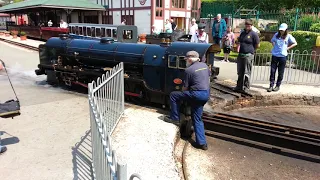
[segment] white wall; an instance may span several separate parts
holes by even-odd
[[[140,7],[151,6],[151,1],[153,0],[135,0],[135,6],[133,7]],[[146,1],[144,5],[142,5],[141,6],[140,1]]]
[[[187,0],[187,10],[191,10],[192,4],[192,0]]]
[[[143,33],[150,34],[152,24],[151,26],[151,10],[136,10],[135,13],[134,21],[136,26],[138,27],[138,35]]]
[[[170,1],[172,0],[165,0],[164,8],[165,7],[166,8],[170,8]]]
[[[171,11],[171,17],[186,17],[186,15],[185,11]]]
[[[118,11],[114,11],[113,14],[113,23],[114,25],[118,25],[121,24],[121,14],[120,13],[122,12]]]
[[[112,8],[120,8],[120,0],[111,0],[113,1],[113,5]]]
[[[170,11],[169,10],[165,10],[164,15],[164,20],[169,19],[170,19]]]
[[[160,32],[162,32],[164,24],[164,21],[163,20],[155,19],[154,24],[156,28],[157,29],[162,31]]]

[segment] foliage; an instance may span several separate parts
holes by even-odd
[[[25,36],[27,34],[25,32],[21,31],[20,34],[20,36]]]
[[[296,40],[298,44],[294,49],[299,51],[302,52],[305,50],[307,50],[309,52],[311,51],[314,46],[315,46],[317,37],[320,36],[320,33],[311,32],[307,31],[293,31],[295,32],[290,32],[290,33]]]
[[[315,32],[320,32],[320,23],[316,23],[314,24],[310,27],[310,31]]]
[[[261,41],[260,44],[260,46],[257,51],[258,53],[255,57],[254,65],[264,65],[262,66],[266,65],[267,62],[270,61],[272,56],[271,53],[273,47],[272,43],[271,43],[267,41]]]
[[[302,15],[298,22],[298,27],[296,28],[303,30],[309,30],[312,25],[319,22],[319,20],[320,20],[318,16],[313,14],[305,14],[307,15]]]

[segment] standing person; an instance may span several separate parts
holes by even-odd
[[[214,20],[212,28],[212,32],[213,42],[215,44],[219,44],[221,48],[221,40],[226,31],[226,22],[225,20],[221,18],[221,14],[218,14],[216,18],[216,20]]]
[[[53,24],[51,20],[49,20],[48,23],[48,27],[52,27]]]
[[[68,24],[65,22],[63,22],[65,21],[61,19],[60,24],[60,28],[68,28]]]
[[[258,34],[252,30],[252,25],[253,23],[251,19],[246,19],[245,22],[245,29],[240,35],[238,39],[238,43],[240,44],[239,53],[237,60],[237,68],[238,78],[237,85],[234,90],[242,92],[247,90],[250,89],[250,79],[252,66],[252,62],[254,59],[254,55],[255,51],[259,46],[260,41],[259,38]]]
[[[171,19],[172,31],[175,31],[177,28],[177,26],[173,19]]]
[[[191,112],[192,120],[196,138],[196,142],[193,146],[200,149],[206,150],[208,149],[204,130],[204,125],[202,119],[203,108],[206,103],[209,99],[209,78],[210,72],[208,67],[205,63],[199,62],[199,54],[195,51],[190,51],[186,53],[187,67],[185,70],[185,74],[184,85],[182,91],[175,91],[170,94],[171,113],[170,117],[166,116],[164,117],[164,121],[179,125],[180,121],[179,104],[182,101],[188,102],[191,106]]]
[[[189,35],[192,35],[196,33],[198,29],[198,26],[195,19],[193,18],[191,21],[191,27],[190,25]]]
[[[172,26],[169,20],[170,19],[166,19],[165,28],[165,32],[168,33],[172,33]]]
[[[222,42],[223,46],[224,58],[222,61],[224,61],[229,62],[228,57],[229,59],[229,55],[233,46],[235,40],[234,37],[234,33],[232,31],[231,26],[228,26],[226,33],[223,36]]]
[[[271,40],[272,44],[273,44],[272,55],[271,69],[270,78],[270,87],[266,90],[269,92],[274,91],[278,91],[280,90],[280,86],[282,81],[287,59],[288,51],[298,45],[294,37],[290,34],[288,34],[287,27],[288,29],[288,25],[284,23],[282,23],[279,28],[279,31],[275,34]],[[275,75],[276,71],[278,68],[278,76],[276,86],[274,89]]]
[[[209,43],[209,39],[208,34],[204,31],[205,27],[205,25],[201,23],[200,23],[198,27],[198,30],[195,32],[196,33],[192,35],[191,40],[190,42],[195,43]]]

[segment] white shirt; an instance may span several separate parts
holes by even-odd
[[[65,22],[61,23],[60,24],[60,28],[68,28],[68,24]]]
[[[48,23],[49,28],[50,27],[51,27],[53,23],[50,21]]]
[[[195,43],[209,43],[209,37],[206,32],[203,32],[201,37],[198,33],[197,31],[196,33],[192,35],[191,40],[190,42]]]
[[[189,35],[193,35],[197,32],[198,28],[198,25],[196,24],[192,25],[190,28]]]

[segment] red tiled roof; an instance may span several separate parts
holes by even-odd
[[[1,13],[0,12],[0,17],[9,17],[9,14]]]

